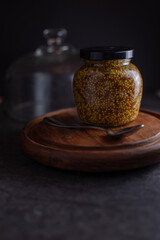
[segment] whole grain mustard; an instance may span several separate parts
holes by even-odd
[[[89,48],[81,50],[81,57],[84,58],[84,65],[78,69],[74,76],[73,87],[75,102],[80,119],[85,123],[96,125],[102,125],[107,127],[124,125],[136,119],[138,115],[141,101],[143,84],[141,75],[137,67],[131,63],[131,59],[133,56],[133,50],[123,47],[100,47],[98,48]]]

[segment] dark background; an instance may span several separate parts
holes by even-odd
[[[92,0],[80,1],[72,0],[64,1],[66,0],[51,1],[45,0],[47,1],[4,1],[6,2],[1,1],[0,13],[1,19],[0,23],[1,35],[1,66],[0,71],[1,75],[0,84],[0,94],[3,94],[4,75],[9,65],[17,58],[31,51],[34,51],[39,45],[44,44],[44,41],[42,33],[43,29],[50,28],[65,27],[68,31],[67,41],[80,48],[97,45],[125,45],[133,47],[135,50],[135,55],[132,61],[140,70],[142,74],[144,82],[144,89],[155,89],[160,88],[159,77],[159,52],[159,8],[158,1],[114,1]]]
[[[21,124],[2,114],[2,104],[0,104],[0,240],[38,240],[70,240],[75,239],[82,240],[160,240],[160,164],[150,167],[133,171],[97,174],[91,174],[63,171],[46,167],[31,160],[22,150],[20,139]],[[0,50],[1,58],[0,71],[1,75],[0,82],[0,94],[3,93],[4,74],[10,63],[20,56],[32,51],[44,42],[42,34],[43,29],[49,27],[66,27],[68,31],[68,41],[79,48],[96,45],[109,45],[116,44],[133,46],[135,50],[135,56],[133,60],[140,70],[143,76],[145,89],[153,89],[160,88],[159,77],[159,1],[145,1],[97,1],[66,1],[62,0],[52,1],[40,1],[32,0],[32,4],[27,0],[19,2],[14,0],[9,2],[1,0],[0,5]],[[148,94],[144,98],[144,108],[160,112],[160,99]]]

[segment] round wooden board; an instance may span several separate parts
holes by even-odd
[[[144,128],[130,136],[119,140],[113,140],[108,137],[105,132],[99,130],[87,129],[80,130],[59,128],[46,124],[43,120],[44,117],[49,117],[53,116],[57,119],[67,124],[72,124],[81,122],[74,107],[69,109],[64,109],[46,114],[31,121],[26,125],[22,132],[22,145],[26,153],[33,159],[41,163],[57,168],[72,170],[96,172],[115,171],[132,169],[142,167],[153,164],[160,161],[160,114],[146,110],[141,110],[136,120],[128,125],[127,127],[140,124],[144,124]],[[116,130],[126,127],[117,127]]]

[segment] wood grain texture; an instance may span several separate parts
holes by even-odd
[[[26,153],[33,159],[39,162],[53,167],[71,170],[86,171],[99,172],[125,170],[137,168],[153,164],[160,161],[160,114],[146,110],[141,110],[137,119],[126,126],[128,127],[140,124],[146,125],[139,131],[133,135],[120,140],[113,140],[106,135],[106,133],[98,130],[88,129],[87,130],[63,129],[48,125],[43,122],[43,118],[53,116],[64,123],[69,124],[80,123],[80,119],[79,119],[75,108],[64,109],[46,114],[33,120],[26,125],[22,132],[22,145]],[[124,127],[113,128],[117,130]]]

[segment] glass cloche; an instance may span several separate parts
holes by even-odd
[[[4,87],[5,85],[4,102],[4,108],[8,115],[15,119],[22,121],[27,121],[42,114],[62,108],[65,108],[74,106],[74,101],[72,87],[73,76],[75,71],[81,64],[79,58],[78,50],[70,44],[66,44],[64,40],[67,34],[67,30],[63,28],[61,29],[45,29],[43,33],[46,40],[46,45],[38,48],[33,52],[15,61],[10,67],[7,72]]]

